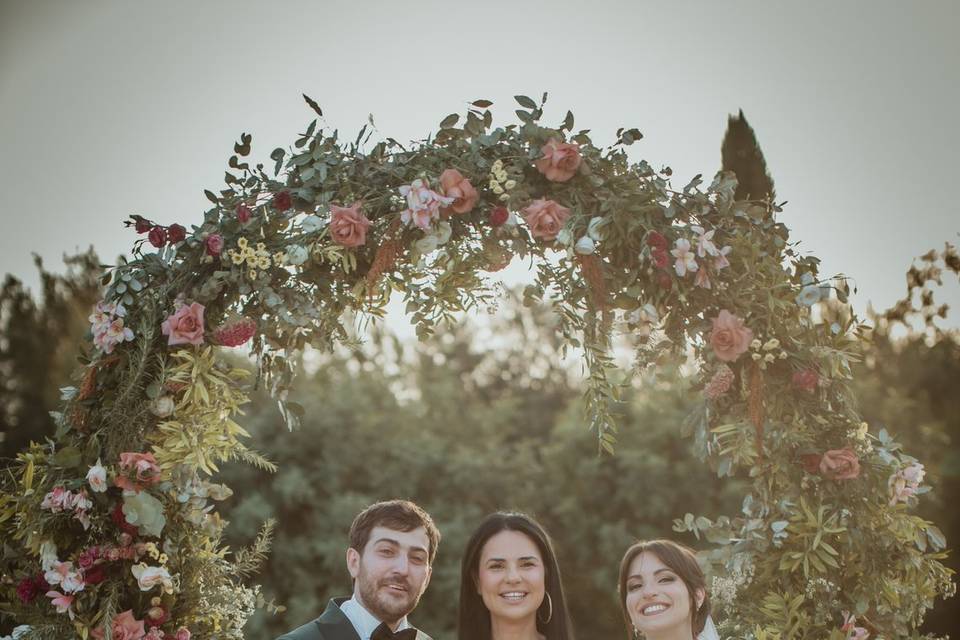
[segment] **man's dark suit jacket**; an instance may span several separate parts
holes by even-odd
[[[320,617],[282,636],[276,640],[359,640],[359,636],[347,616],[340,610],[339,605],[348,598],[330,599],[326,609]],[[427,635],[418,629],[417,640],[433,640]]]

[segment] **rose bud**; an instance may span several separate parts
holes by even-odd
[[[498,206],[493,209],[490,214],[489,219],[490,224],[495,227],[500,227],[509,219],[509,213],[506,207],[502,206]]]
[[[148,240],[155,248],[161,248],[166,244],[167,238],[167,234],[164,228],[159,226],[155,226],[149,231]]]
[[[168,227],[167,234],[168,239],[171,244],[175,244],[184,240],[186,236],[186,231],[184,227],[178,224],[173,224]]]
[[[238,221],[242,224],[246,224],[250,220],[252,216],[252,212],[249,207],[244,204],[239,204],[235,210]]]

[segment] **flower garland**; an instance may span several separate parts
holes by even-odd
[[[671,186],[672,170],[629,161],[625,148],[643,136],[637,129],[619,129],[614,144],[601,150],[568,114],[556,128],[541,125],[546,94],[539,102],[517,95],[519,123],[493,128],[489,100],[472,102],[461,127],[458,113],[444,119],[436,136],[409,148],[390,138],[370,146],[367,127],[349,144],[313,120],[291,148],[272,151],[273,169],[247,163],[252,137],[241,135],[220,193],[205,192],[213,205],[191,229],[132,216],[128,224],[140,235],[130,259],[107,271],[104,298],[90,317],[93,349],[79,389],[66,389],[56,442],[22,451],[0,494],[0,528],[14,555],[3,557],[1,591],[13,617],[42,634],[131,640],[241,638],[243,624],[256,605],[277,609],[240,580],[255,570],[269,545],[271,524],[230,563],[219,542],[224,524],[210,503],[227,498],[230,490],[209,480],[223,460],[241,459],[271,471],[273,464],[241,443],[246,434],[234,418],[246,400],[246,373],[219,356],[221,349],[247,345],[291,429],[303,410],[288,399],[295,354],[309,344],[322,350],[351,340],[343,312],[381,316],[390,297],[401,295],[419,336],[429,335],[460,312],[496,304],[487,276],[520,257],[536,266],[536,280],[523,293],[532,302],[550,297],[568,346],[583,349],[588,371],[585,405],[602,450],[613,452],[616,438],[615,406],[630,384],[606,352],[614,332],[633,339],[642,362],[654,363],[662,351],[694,351],[704,394],[683,427],[702,458],[722,476],[744,473],[753,481],[741,515],[713,520],[688,514],[674,525],[718,544],[710,557],[719,567],[714,592],[735,637],[846,638],[913,633],[934,598],[954,590],[941,558],[945,543],[937,527],[908,513],[925,488],[922,464],[906,455],[886,431],[871,433],[857,415],[848,386],[860,328],[853,316],[827,327],[812,312],[823,299],[846,297],[845,283],[820,279],[816,259],[795,252],[771,202],[735,202],[736,178],[722,173],[703,189],[700,175],[679,190]]]

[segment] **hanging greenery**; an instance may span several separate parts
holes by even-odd
[[[65,388],[56,438],[23,451],[4,476],[0,513],[3,547],[2,610],[38,638],[242,638],[242,626],[256,606],[274,607],[244,581],[265,557],[273,525],[268,522],[252,548],[232,554],[220,543],[224,525],[211,504],[231,494],[212,480],[222,462],[239,459],[272,471],[273,463],[245,446],[239,417],[250,381],[268,387],[291,429],[304,410],[287,399],[298,354],[308,345],[322,350],[355,343],[354,321],[383,317],[388,301],[400,296],[419,336],[428,336],[463,314],[496,307],[492,275],[515,259],[528,262],[536,280],[523,293],[529,302],[551,301],[566,347],[583,351],[588,375],[584,409],[602,452],[615,452],[619,398],[636,370],[668,351],[692,354],[702,385],[700,404],[683,426],[701,456],[721,477],[739,473],[753,478],[740,515],[713,520],[689,514],[673,527],[716,543],[714,598],[721,605],[727,636],[759,638],[912,637],[936,597],[953,593],[950,572],[941,563],[946,543],[935,525],[911,515],[910,508],[925,491],[923,466],[888,435],[861,422],[850,389],[850,372],[863,328],[852,315],[833,323],[817,316],[817,303],[828,296],[846,302],[846,281],[820,277],[817,258],[796,253],[771,201],[735,201],[737,181],[729,172],[674,188],[670,169],[629,161],[626,148],[643,137],[637,128],[621,128],[610,147],[598,148],[569,112],[555,128],[541,123],[546,95],[539,101],[518,95],[517,123],[495,129],[486,99],[443,119],[436,135],[407,147],[389,137],[374,143],[373,120],[348,142],[323,125],[321,107],[305,96],[317,116],[289,149],[275,149],[270,166],[250,165],[251,136],[243,133],[230,158],[223,191],[206,193],[212,205],[198,226],[160,225],[136,215],[127,224],[140,234],[131,258],[105,270],[104,297],[90,316],[92,340],[76,388]],[[619,370],[609,352],[612,335],[629,333],[638,347],[635,371]],[[224,348],[247,347],[258,363],[254,377],[220,357]]]

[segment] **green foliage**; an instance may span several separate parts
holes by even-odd
[[[488,324],[465,324],[416,345],[403,344],[386,335],[375,333],[366,349],[312,359],[312,374],[300,379],[295,396],[306,408],[302,429],[288,434],[264,397],[254,400],[248,422],[256,447],[269,449],[281,470],[269,477],[246,467],[225,468],[224,477],[236,491],[226,516],[240,541],[265,518],[277,519],[276,544],[260,577],[264,592],[289,608],[283,616],[255,615],[248,629],[249,637],[273,637],[316,616],[330,597],[351,591],[344,561],[347,529],[354,513],[371,501],[395,496],[410,497],[427,508],[436,519],[443,535],[431,585],[413,619],[436,638],[452,637],[455,627],[460,555],[471,531],[485,514],[497,509],[521,509],[539,517],[554,537],[579,635],[586,638],[617,637],[623,633],[614,586],[619,558],[632,540],[666,535],[665,526],[682,508],[717,514],[737,506],[741,482],[717,483],[710,471],[693,457],[677,429],[689,405],[687,385],[664,368],[657,384],[628,390],[619,408],[622,428],[615,457],[597,455],[580,400],[584,385],[569,364],[555,357],[562,341],[548,307],[522,308],[516,302],[504,305]]]

